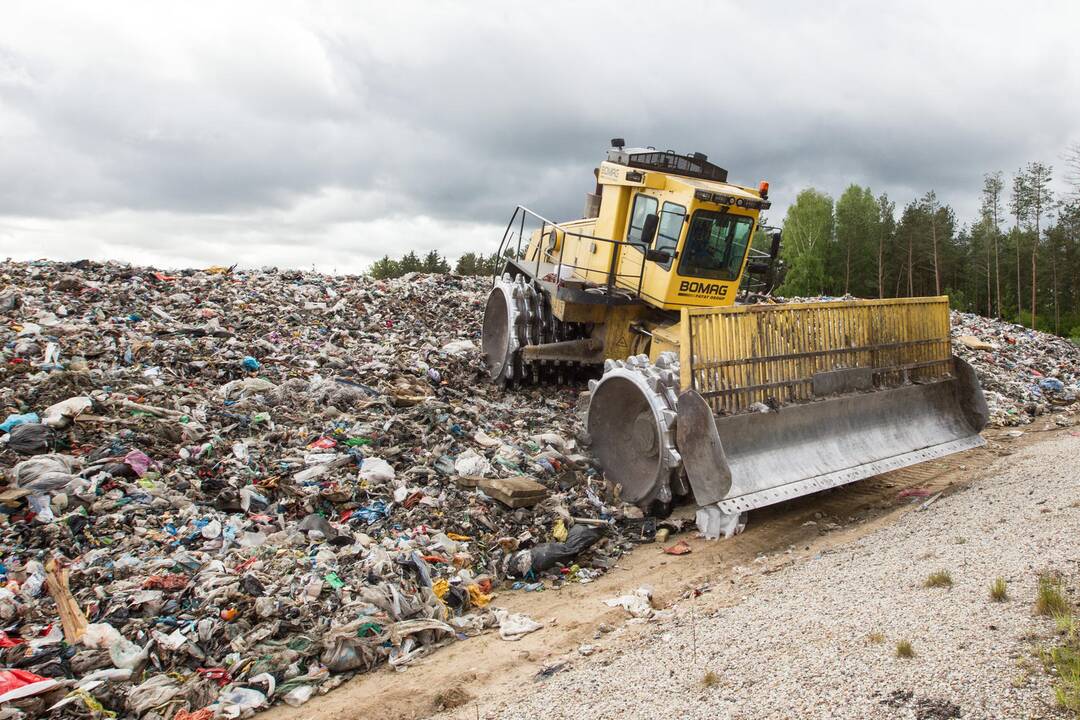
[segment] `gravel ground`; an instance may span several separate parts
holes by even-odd
[[[1034,638],[1049,636],[1053,623],[1032,613],[1037,574],[1045,569],[1065,573],[1071,595],[1077,596],[1080,518],[1080,438],[1074,432],[1030,446],[1003,459],[971,487],[823,555],[807,556],[774,573],[762,573],[762,567],[745,569],[749,579],[722,578],[744,584],[741,598],[719,590],[679,604],[672,618],[654,621],[638,634],[617,632],[597,640],[598,653],[573,659],[569,668],[501,703],[480,698],[480,715],[489,718],[867,718],[1038,718],[1062,716],[1054,706],[1050,682],[1032,654]],[[922,587],[928,573],[948,569],[955,584],[949,590]],[[1009,601],[996,604],[989,599],[988,586],[997,575],[1008,580]],[[896,642],[910,640],[916,653],[913,659],[895,657]],[[472,704],[444,717],[475,717]],[[716,673],[718,684],[706,688],[702,682],[707,671]],[[873,643],[871,632],[885,637]]]

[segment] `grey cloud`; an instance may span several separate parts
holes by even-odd
[[[469,248],[487,227],[492,245],[517,202],[558,220],[576,216],[609,137],[709,155],[740,182],[772,181],[775,222],[800,188],[812,184],[837,196],[850,181],[888,192],[899,206],[931,187],[966,220],[974,215],[982,173],[1040,159],[1053,163],[1068,142],[1080,140],[1073,118],[1080,116],[1080,53],[1069,35],[1080,19],[1072,4],[1056,5],[926,4],[750,5],[690,2],[666,5],[661,17],[651,3],[549,4],[534,10],[494,3],[398,3],[383,9],[343,3],[314,6],[268,3],[199,5],[165,19],[138,3],[21,8],[0,29],[0,187],[0,245],[15,249],[29,237],[27,227],[48,227],[50,251],[72,254],[89,239],[100,252],[131,248],[149,257],[175,257],[176,238],[186,238],[185,259],[233,256],[254,265],[267,256],[293,261],[290,243],[322,249],[353,267],[392,249]],[[414,231],[391,248],[382,245],[395,225]],[[146,232],[120,232],[117,216]],[[64,245],[64,228],[84,235]],[[355,248],[342,240],[356,231]]]

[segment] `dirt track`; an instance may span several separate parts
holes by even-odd
[[[841,546],[918,506],[918,502],[897,496],[905,489],[919,488],[950,493],[972,482],[993,460],[1040,439],[1056,430],[1050,420],[1031,425],[1023,436],[1014,439],[1002,431],[986,431],[988,446],[752,513],[746,533],[726,541],[709,542],[684,534],[694,553],[679,558],[660,554],[658,545],[643,545],[622,560],[617,568],[593,583],[537,593],[503,592],[494,603],[546,623],[547,627],[516,642],[504,642],[494,632],[450,645],[398,672],[386,668],[356,678],[296,709],[281,705],[259,716],[267,720],[325,720],[378,717],[390,720],[424,718],[435,712],[438,699],[445,691],[459,687],[478,703],[478,712],[483,716],[485,699],[519,693],[544,666],[594,640],[598,625],[606,623],[632,635],[642,626],[625,625],[625,612],[605,606],[601,601],[647,584],[655,588],[655,606],[666,606],[696,588],[711,584],[713,592],[729,594],[733,603],[751,587],[753,574],[768,574],[802,557]],[[732,575],[740,575],[738,586]]]

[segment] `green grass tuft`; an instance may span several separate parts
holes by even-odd
[[[1080,715],[1080,646],[1074,642],[1072,646],[1066,645],[1055,647],[1051,652],[1052,661],[1058,677],[1054,687],[1055,698],[1061,707]]]
[[[998,577],[991,583],[989,593],[992,600],[996,602],[1003,602],[1008,599],[1007,590],[1007,583],[1003,577]]]
[[[896,645],[895,653],[897,657],[907,659],[913,658],[915,656],[915,652],[911,643],[907,640],[901,640]]]
[[[1037,594],[1035,605],[1035,612],[1040,615],[1056,617],[1069,614],[1069,604],[1062,592],[1062,582],[1059,577],[1047,574],[1039,575]]]
[[[946,570],[939,570],[929,575],[924,583],[924,587],[931,588],[936,588],[940,587],[951,588],[953,583],[950,573]]]
[[[1057,675],[1057,679],[1054,685],[1055,699],[1062,708],[1070,710],[1080,718],[1080,624],[1071,612],[1055,616],[1062,638],[1059,644],[1049,650],[1049,663]]]

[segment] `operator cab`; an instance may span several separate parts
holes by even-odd
[[[756,190],[727,183],[728,171],[711,162],[703,152],[680,155],[671,150],[658,151],[653,148],[625,148],[622,139],[615,139],[597,173],[601,200],[598,221],[611,217],[613,236],[630,244],[621,246],[616,266],[619,286],[637,291],[651,304],[670,310],[683,306],[711,306],[733,304],[744,269],[760,211],[769,207],[767,182]]]

